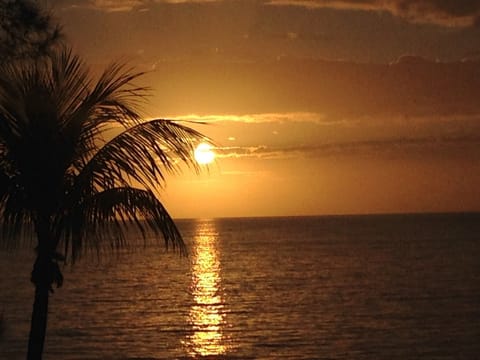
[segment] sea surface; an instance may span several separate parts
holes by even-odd
[[[65,284],[51,296],[48,328],[44,359],[78,360],[109,359],[115,360],[182,359],[480,359],[480,214],[437,214],[433,215],[390,215],[179,220],[178,224],[189,247],[189,258],[163,250],[163,246],[149,246],[98,260],[93,256],[64,268]],[[3,316],[0,338],[0,359],[25,359],[33,294],[29,278],[33,257],[29,250],[13,253],[0,252],[0,312]]]

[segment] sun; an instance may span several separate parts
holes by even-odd
[[[194,152],[194,157],[197,162],[202,165],[205,165],[210,163],[214,161],[215,157],[215,154],[211,145],[206,143],[200,143],[196,148]]]

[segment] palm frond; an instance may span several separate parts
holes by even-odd
[[[78,123],[73,115],[81,105],[83,101],[88,94],[88,90],[91,86],[92,80],[87,68],[80,58],[72,53],[71,50],[65,49],[61,53],[56,53],[51,57],[51,61],[48,65],[49,80],[58,109],[58,120],[63,126],[67,127],[73,123],[79,128],[80,123]]]
[[[165,173],[177,173],[181,171],[181,165],[183,164],[198,172],[199,168],[192,155],[197,142],[208,140],[205,136],[193,129],[172,121],[163,119],[156,119],[138,124],[124,131],[105,144],[84,167],[77,178],[89,183],[91,188],[95,186],[101,189],[105,189],[120,184],[127,186],[131,180],[135,180],[146,188],[155,187],[165,181]]]
[[[62,218],[61,228],[65,229],[63,244],[65,255],[70,254],[73,262],[85,251],[89,249],[96,249],[98,253],[108,250],[109,252],[128,247],[134,247],[139,244],[136,238],[129,237],[125,234],[135,228],[143,239],[143,245],[147,243],[148,234],[154,234],[153,242],[158,242],[158,236],[162,237],[167,248],[171,247],[179,250],[181,254],[186,254],[186,248],[181,235],[168,212],[163,205],[151,191],[130,187],[124,187],[110,189],[100,192],[73,208],[70,214]]]
[[[136,72],[132,69],[121,63],[112,63],[102,74],[87,98],[85,99],[85,103],[95,110],[89,117],[84,130],[87,130],[107,124],[115,123],[123,125],[127,127],[133,122],[141,122],[141,116],[140,105],[144,102],[149,89],[141,86],[136,86],[133,82],[146,73],[142,72]]]
[[[0,184],[1,188],[0,193],[0,226],[2,231],[2,235],[0,239],[0,247],[8,249],[13,249],[18,248],[21,244],[17,241],[21,238],[21,242],[25,242],[32,231],[32,221],[31,214],[28,210],[25,197],[22,191],[15,186],[15,182],[7,175],[0,171]]]

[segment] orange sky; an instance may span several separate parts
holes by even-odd
[[[151,71],[145,78],[145,83],[152,87],[152,96],[146,110],[149,116],[200,119],[210,124],[198,128],[219,144],[217,163],[200,176],[189,173],[170,179],[162,198],[174,217],[200,217],[286,215],[480,210],[480,26],[480,4],[470,1],[419,0],[357,1],[342,0],[270,1],[253,0],[141,1],[62,0],[50,3],[75,49],[93,65],[102,66],[112,60],[128,59],[139,68]]]

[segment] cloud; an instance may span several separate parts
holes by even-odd
[[[237,115],[229,114],[219,115],[215,114],[209,115],[204,115],[190,114],[179,116],[169,117],[173,120],[190,121],[194,122],[207,123],[232,122],[252,124],[259,123],[277,123],[281,124],[286,122],[290,123],[301,122],[305,123],[324,124],[326,125],[330,123],[324,115],[311,112],[290,112],[285,113],[267,113],[251,114]]]
[[[93,9],[105,11],[110,12],[121,12],[130,11],[137,8],[142,7],[146,2],[143,0],[69,0],[62,0],[54,4],[64,9],[73,8],[78,8]]]
[[[59,0],[55,5],[61,4],[61,7],[66,8],[81,8],[94,9],[109,12],[123,12],[135,10],[145,11],[148,10],[151,5],[163,3],[168,4],[197,3],[206,3],[220,1],[218,0]]]
[[[232,159],[277,159],[314,158],[334,156],[386,156],[393,158],[407,154],[413,157],[425,156],[435,154],[442,156],[458,156],[469,158],[480,155],[480,114],[464,115],[457,114],[410,116],[399,115],[393,116],[378,115],[345,117],[338,119],[333,117],[331,121],[323,120],[323,115],[310,113],[302,118],[291,114],[211,115],[203,116],[203,120],[210,119],[209,125],[196,128],[214,140],[218,146],[216,150],[219,158]],[[179,116],[178,119],[185,119],[189,116]],[[296,117],[297,121],[288,120]]]
[[[301,157],[312,158],[335,156],[370,155],[389,157],[408,153],[414,156],[424,155],[427,152],[439,153],[445,156],[454,156],[459,153],[464,158],[466,154],[472,156],[476,159],[480,153],[480,136],[474,135],[469,135],[465,136],[444,136],[436,137],[432,136],[413,138],[389,138],[385,139],[344,142],[336,142],[295,146],[276,147],[266,145],[242,147],[241,146],[231,147],[221,147],[216,149],[217,157],[221,159],[224,158],[237,159],[241,158],[270,159],[288,159]]]
[[[480,115],[456,115],[407,117],[403,116],[372,116],[344,118],[340,121],[325,123],[317,121],[322,115],[309,114],[302,122],[283,120],[290,118],[293,114],[255,114],[257,115],[227,116],[210,115],[204,118],[222,119],[215,123],[214,130],[218,132],[216,139],[228,139],[226,134],[235,136],[235,142],[226,142],[217,146],[216,151],[220,159],[255,159],[259,160],[274,159],[318,158],[344,156],[368,156],[394,158],[408,156],[412,158],[419,158],[433,155],[444,157],[454,157],[466,159],[477,159],[480,154]],[[259,118],[264,122],[256,122]]]
[[[311,8],[329,8],[345,10],[354,10],[388,12],[393,15],[415,23],[428,23],[451,27],[465,27],[477,24],[480,20],[480,2],[476,0],[257,0],[252,2],[259,5],[293,6]],[[153,4],[175,4],[194,3],[233,2],[233,0],[68,0],[60,0],[54,4],[60,3],[64,7],[88,8],[101,10],[110,12],[138,10],[148,10]],[[300,36],[292,32],[286,36]]]
[[[466,27],[474,25],[480,20],[480,2],[476,0],[299,0],[270,0],[267,4],[274,5],[278,5],[301,6],[309,8],[330,8],[350,10],[376,11],[387,12],[411,22],[418,23],[428,23],[451,27]]]
[[[427,64],[432,63],[432,61],[423,57],[416,55],[406,54],[399,57],[399,58],[394,61],[390,63],[391,65],[398,64],[408,64],[412,65],[417,64]]]

